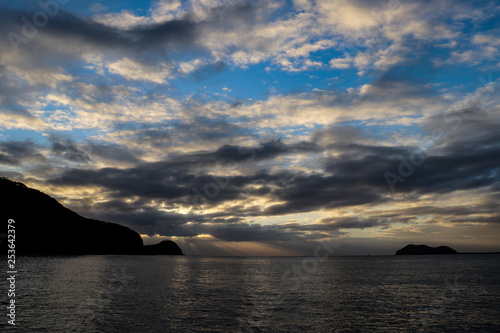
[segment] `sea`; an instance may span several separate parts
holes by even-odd
[[[0,262],[4,276],[0,285],[2,296],[1,332],[250,332],[500,332],[500,254],[459,254],[455,255],[332,257],[320,260],[313,257],[214,257],[192,256],[90,256],[68,257],[18,257],[16,261],[16,274],[7,274],[6,261]],[[8,307],[13,298],[15,302],[15,320],[11,321]],[[12,284],[11,275],[15,277],[13,297],[7,293]]]

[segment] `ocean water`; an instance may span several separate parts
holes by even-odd
[[[17,259],[15,326],[7,324],[7,281],[3,277],[1,285],[3,311],[0,331],[39,332],[500,332],[500,255],[454,255],[450,256],[402,256],[332,257],[320,262],[311,258],[295,257],[97,256],[69,257],[21,257]]]

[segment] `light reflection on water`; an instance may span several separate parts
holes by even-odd
[[[286,257],[179,257],[157,256],[86,256],[82,257],[18,258],[18,272],[16,284],[16,328],[28,332],[235,332],[239,326],[248,328],[241,331],[292,332],[413,332],[419,331],[440,332],[462,331],[498,332],[500,313],[500,255],[455,255],[451,256],[398,257],[334,257],[322,262],[308,274],[302,274],[297,284],[282,280],[285,271],[301,266],[304,258]],[[2,279],[1,288],[6,291],[7,283]]]

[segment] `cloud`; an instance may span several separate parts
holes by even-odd
[[[474,44],[487,44],[491,46],[500,46],[500,38],[494,35],[477,34],[477,35],[474,36],[472,42]]]
[[[46,124],[41,120],[37,118],[28,111],[20,109],[11,110],[7,109],[6,111],[5,109],[0,111],[0,127],[8,130],[11,129],[18,129],[41,130],[47,128],[47,124]]]
[[[64,139],[58,136],[50,136],[49,140],[51,143],[51,150],[55,155],[60,156],[70,161],[80,163],[85,163],[90,161],[90,158],[86,152],[84,151],[76,144],[70,139]]]
[[[496,59],[496,55],[498,54],[498,49],[491,47],[484,47],[478,50],[469,50],[461,52],[459,51],[453,51],[450,58],[447,61],[448,64],[466,64],[470,66],[477,65],[481,63],[486,60],[492,60]]]
[[[159,84],[163,84],[172,76],[172,72],[173,68],[167,64],[161,64],[154,66],[146,66],[136,62],[130,59],[125,58],[118,61],[108,64],[108,71],[114,74],[118,74],[128,79],[132,80],[147,81]]]
[[[24,141],[12,141],[0,142],[0,164],[9,165],[25,165],[30,163],[45,162],[46,160],[44,156],[40,152],[40,147],[30,140],[26,140]]]
[[[61,11],[49,20],[48,24],[39,31],[39,36],[21,47],[39,54],[50,53],[50,48],[64,54],[71,52],[76,55],[103,54],[128,52],[130,64],[140,62],[144,65],[144,52],[157,52],[158,57],[164,53],[185,48],[202,46],[206,52],[205,62],[211,63],[224,62],[243,67],[253,64],[270,61],[284,70],[301,71],[324,65],[311,57],[314,53],[339,47],[350,54],[356,67],[362,70],[371,67],[381,69],[404,61],[411,49],[404,40],[409,36],[422,41],[448,40],[459,37],[453,25],[444,23],[443,17],[454,16],[456,21],[460,19],[458,14],[470,11],[465,3],[452,7],[446,5],[446,0],[431,4],[415,3],[395,3],[356,1],[319,1],[314,4],[307,2],[296,4],[297,12],[285,19],[277,19],[273,15],[280,6],[273,2],[252,3],[219,1],[190,4],[189,8],[178,1],[158,1],[151,6],[148,16],[141,16],[127,10],[84,18]],[[1,31],[19,31],[22,17],[32,17],[34,13],[4,8],[2,12],[7,13]],[[330,61],[332,67],[345,69],[348,65],[347,58],[343,55]],[[493,46],[492,38],[479,34],[473,41],[481,45],[488,38]],[[469,56],[455,52],[452,61],[459,61]],[[183,65],[180,72],[187,73],[193,70]],[[127,66],[129,77],[138,77],[131,74],[131,66]],[[139,64],[133,66],[137,73]],[[449,13],[451,7],[454,13]]]
[[[415,171],[397,186],[397,191],[405,193],[447,193],[458,190],[469,190],[493,185],[498,181],[495,172],[498,162],[494,157],[499,147],[491,142],[497,142],[496,126],[489,118],[488,122],[477,120],[463,125],[461,132],[464,137],[459,140],[451,136],[442,138],[444,143],[438,142],[428,150],[423,152],[416,146],[383,146],[368,143],[374,139],[351,127],[334,127],[313,132],[310,141],[287,144],[280,140],[270,141],[256,147],[222,146],[212,151],[172,155],[169,159],[152,163],[144,163],[129,169],[106,168],[93,170],[77,169],[68,170],[59,180],[61,185],[83,186],[94,184],[113,191],[116,199],[137,196],[165,200],[191,208],[197,189],[202,192],[208,184],[227,184],[215,190],[218,194],[208,199],[198,200],[198,203],[209,203],[216,206],[231,202],[234,208],[227,209],[224,214],[249,216],[262,215],[281,215],[342,207],[378,204],[389,200],[390,190],[383,174],[388,170],[396,173],[400,164],[413,158],[416,150],[424,163],[412,167]],[[306,172],[295,169],[284,171],[268,168],[258,169],[259,163],[272,161],[276,162],[285,157],[298,154],[323,154],[320,167]],[[240,210],[238,202],[244,202],[251,193],[260,196],[266,203],[260,211],[251,208]],[[241,172],[232,177],[220,172],[227,169]],[[138,162],[131,155],[125,154],[123,158]],[[248,169],[252,163],[256,166]]]
[[[90,155],[94,158],[98,158],[103,160],[107,162],[107,164],[116,162],[122,166],[127,165],[135,165],[141,163],[141,160],[125,147],[121,147],[117,145],[103,144],[95,144],[90,141]]]
[[[121,60],[127,62],[115,64],[112,68],[116,71],[123,67],[127,68],[129,73],[133,78],[138,76],[130,73],[144,70],[137,62],[145,62],[142,56],[147,52],[155,53],[162,58],[167,52],[185,47],[195,46],[201,35],[201,31],[220,29],[220,24],[211,15],[202,21],[197,20],[189,13],[167,20],[156,17],[152,20],[137,17],[131,13],[126,11],[116,14],[103,14],[93,18],[79,17],[59,9],[57,14],[50,18],[47,24],[36,30],[36,36],[21,43],[5,43],[6,51],[22,50],[23,57],[42,58],[49,58],[56,53],[59,58],[64,59],[64,55],[70,54],[79,58],[83,56],[90,58],[96,55],[120,55],[127,54],[134,59]],[[23,38],[22,18],[32,18],[35,12],[24,11],[3,7],[0,19],[3,23],[0,27],[0,31],[15,34],[16,38]],[[228,13],[233,12],[234,21],[245,16],[248,6],[232,5],[226,9]],[[165,5],[158,4],[157,10]]]
[[[350,68],[352,66],[353,60],[350,58],[335,58],[330,60],[329,64],[331,68],[344,69]]]
[[[120,29],[131,29],[139,25],[143,25],[151,22],[147,17],[141,16],[137,16],[128,10],[122,10],[118,13],[99,14],[93,17],[95,21],[104,25]]]

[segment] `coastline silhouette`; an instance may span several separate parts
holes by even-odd
[[[123,225],[86,218],[61,205],[57,200],[42,192],[22,184],[0,176],[1,199],[3,208],[0,213],[4,222],[10,219],[15,220],[15,250],[17,255],[105,255],[112,254],[141,255],[145,254],[150,255],[158,254],[169,255],[183,255],[182,251],[175,242],[168,240],[155,245],[144,246],[141,236],[135,231]]]
[[[410,244],[396,252],[396,255],[420,255],[443,254],[459,254],[456,250],[446,246],[432,247],[425,245],[416,245]]]

